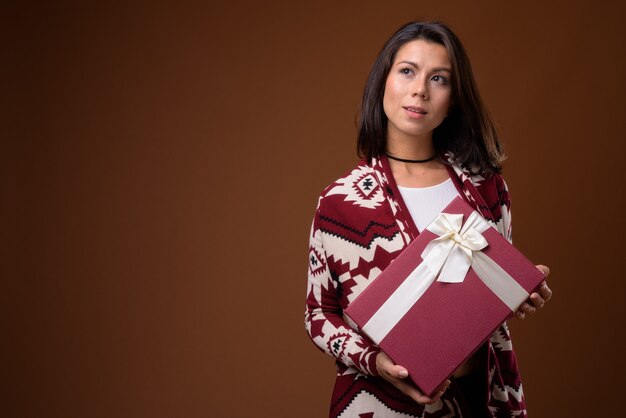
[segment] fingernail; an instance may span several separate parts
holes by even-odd
[[[400,370],[398,373],[399,377],[407,377],[408,375],[408,371],[404,370]]]

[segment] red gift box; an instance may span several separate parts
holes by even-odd
[[[467,359],[472,355],[506,319],[512,315],[545,278],[542,272],[503,237],[461,198],[457,196],[442,212],[345,310],[344,314],[397,364],[404,366],[409,372],[409,377],[424,394],[432,396],[438,387]]]

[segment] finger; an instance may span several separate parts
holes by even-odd
[[[450,380],[446,380],[437,390],[437,392],[441,392],[441,393],[445,392],[451,383],[451,381]]]
[[[535,308],[542,308],[545,303],[544,299],[540,294],[535,292],[530,295],[530,300]]]
[[[451,383],[450,380],[446,380],[437,390],[431,397],[427,396],[418,391],[420,396],[418,398],[420,403],[427,404],[433,404],[437,402],[445,392]]]
[[[547,301],[552,297],[552,292],[545,281],[544,281],[538,289],[538,292],[546,302]]]
[[[525,315],[524,311],[523,311],[520,309],[518,309],[515,314],[519,319],[525,319]]]
[[[443,391],[438,392],[435,396],[431,397],[425,395],[415,387],[409,383],[398,379],[393,379],[392,382],[401,392],[410,397],[415,401],[420,404],[431,404],[437,402],[437,401],[443,393]]]
[[[429,397],[423,396],[424,400],[423,398],[424,403],[431,404],[436,403],[443,395],[449,386],[451,381],[447,380],[429,399]]]
[[[520,310],[521,310],[526,314],[531,314],[535,312],[536,308],[535,308],[528,303],[526,302],[525,302],[521,305]]]
[[[436,392],[431,398],[427,398],[428,400],[422,403],[427,404],[432,404],[436,403],[440,399],[443,394],[443,392]]]
[[[431,398],[432,403],[434,403],[438,401],[448,388],[451,383],[450,380],[448,380],[442,384]]]
[[[409,375],[408,371],[404,368],[400,366],[395,365],[391,365],[393,366],[383,368],[383,373],[390,377],[390,378],[399,379],[405,379]]]
[[[420,393],[417,396],[417,402],[421,404],[428,405],[436,403],[439,399],[441,395],[442,394],[437,394],[432,397],[432,398]]]
[[[394,378],[404,379],[405,378],[409,376],[408,370],[403,367],[399,365],[394,364],[390,362],[389,364],[385,364],[385,367],[389,375]]]
[[[547,277],[550,273],[550,268],[544,265],[536,265],[536,267]]]
[[[433,402],[431,398],[423,394],[413,386],[403,381],[399,380],[395,380],[393,383],[400,391],[411,398],[418,403],[423,404],[429,404]]]
[[[403,379],[407,377],[408,376],[408,372],[404,371],[404,370],[393,367],[392,368],[386,369],[381,370],[381,375],[391,379]]]
[[[396,378],[406,378],[408,375],[408,371],[403,367],[399,365],[394,364],[392,360],[385,354],[381,353],[377,359],[377,366],[380,372],[385,375],[389,377]]]

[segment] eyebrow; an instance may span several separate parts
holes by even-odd
[[[432,69],[433,72],[438,72],[445,71],[451,73],[451,69],[447,67],[437,67]],[[405,60],[398,62],[398,64],[403,63],[411,65],[416,68],[419,68],[417,64],[413,62],[409,61],[403,61]]]

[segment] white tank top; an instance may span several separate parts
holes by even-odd
[[[447,180],[439,184],[433,186],[417,188],[398,186],[401,195],[419,232],[423,231],[437,216],[456,196],[460,196],[455,186],[449,177]]]

